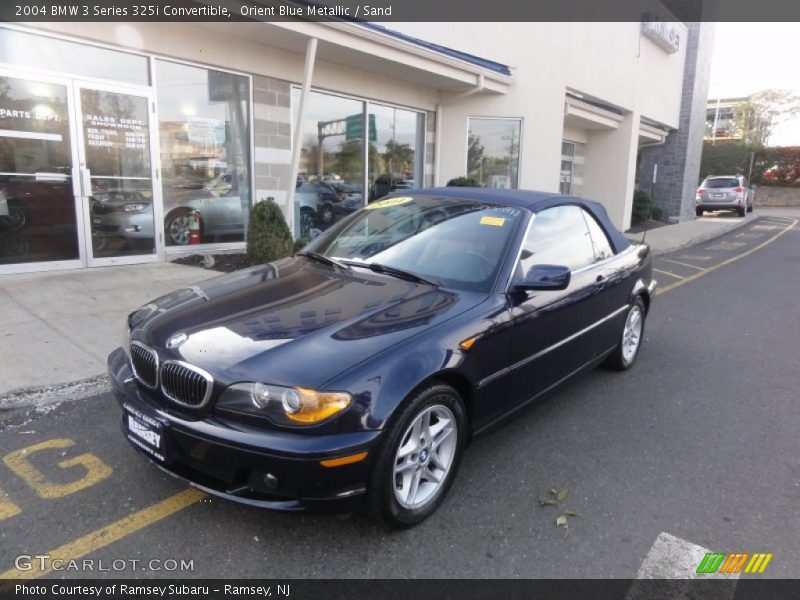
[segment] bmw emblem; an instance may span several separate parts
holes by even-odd
[[[166,345],[167,349],[172,349],[176,348],[180,346],[188,340],[188,336],[185,332],[181,332],[173,335],[167,340]]]

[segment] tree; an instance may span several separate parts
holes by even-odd
[[[473,134],[469,134],[468,139],[468,159],[467,170],[470,175],[478,173],[481,167],[484,156],[485,147],[480,142],[480,137]]]
[[[747,145],[755,145],[762,146],[766,145],[776,126],[800,114],[800,97],[789,90],[781,90],[767,89],[756,93],[749,97],[746,101],[736,105],[733,110],[733,125],[741,135],[742,141]]]
[[[384,160],[390,173],[401,172],[403,173],[413,168],[414,158],[414,150],[408,143],[399,143],[393,140],[387,141],[383,155]]]

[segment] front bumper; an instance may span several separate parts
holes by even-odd
[[[652,299],[655,294],[657,287],[658,283],[656,279],[651,279],[651,280],[647,287],[648,294],[651,299]]]
[[[380,431],[371,431],[320,436],[264,429],[210,415],[201,417],[179,412],[154,392],[144,389],[134,380],[127,357],[121,348],[109,355],[108,366],[113,392],[122,410],[121,427],[131,446],[146,456],[161,469],[210,494],[249,505],[277,510],[292,511],[311,509],[353,510],[362,503],[372,462],[373,449],[379,440]],[[161,423],[165,446],[163,460],[154,457],[137,443],[126,427],[127,414],[137,412]],[[336,467],[325,467],[319,461],[365,452],[368,457],[363,461]],[[269,473],[278,482],[276,487],[265,479]]]

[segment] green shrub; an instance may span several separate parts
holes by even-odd
[[[655,204],[649,194],[642,190],[637,189],[634,193],[633,202],[633,222],[639,222],[644,221],[650,218],[657,221],[662,219],[663,213],[660,207]]]
[[[448,187],[480,187],[478,183],[475,179],[469,177],[465,177],[461,176],[450,180],[447,184]]]
[[[305,237],[297,238],[294,242],[293,248],[293,252],[295,253],[302,249],[303,247],[309,243],[309,239]]]
[[[272,261],[291,255],[293,247],[293,238],[281,210],[272,198],[257,202],[251,209],[249,218],[247,242],[247,254],[252,262],[258,264]]]

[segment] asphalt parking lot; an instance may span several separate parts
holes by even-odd
[[[48,576],[155,577],[360,577],[629,578],[640,573],[660,536],[666,533],[691,545],[720,552],[768,552],[774,555],[763,577],[800,577],[800,540],[796,535],[800,514],[800,455],[797,432],[800,427],[798,340],[800,336],[800,229],[794,219],[766,216],[718,239],[657,257],[655,267],[660,290],[647,321],[646,340],[636,367],[623,375],[599,370],[580,378],[508,426],[476,441],[469,450],[451,494],[436,514],[413,530],[394,532],[359,515],[275,514],[210,498],[160,472],[129,447],[118,430],[119,410],[108,394],[62,404],[49,411],[0,415],[0,577],[34,577],[46,574],[39,567],[15,572],[15,556],[47,553],[63,559],[92,559],[125,567],[92,573],[71,571],[50,572]],[[559,507],[539,505],[550,488],[568,491]],[[556,526],[556,517],[565,510],[574,512],[567,529]],[[192,563],[175,572],[172,561]]]

